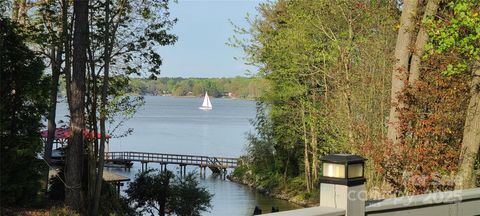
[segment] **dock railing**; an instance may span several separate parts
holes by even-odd
[[[204,167],[216,167],[221,169],[230,168],[234,168],[238,166],[238,158],[222,157],[201,156],[197,155],[190,155],[170,154],[162,153],[140,152],[107,152],[105,156],[106,161],[119,162],[131,162],[154,163],[169,164],[190,165]]]

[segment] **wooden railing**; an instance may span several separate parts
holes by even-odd
[[[105,154],[106,161],[132,162],[136,161],[144,163],[154,163],[169,164],[190,165],[204,167],[231,168],[235,168],[238,164],[238,158],[218,157],[213,157],[193,155],[166,154],[162,153],[138,152],[109,152]]]

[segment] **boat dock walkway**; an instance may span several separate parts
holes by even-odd
[[[238,165],[238,158],[218,157],[191,155],[168,154],[162,153],[140,152],[109,152],[105,154],[105,162],[113,164],[118,164],[127,167],[132,165],[132,162],[138,162],[142,163],[142,171],[147,170],[147,163],[159,163],[161,166],[161,171],[166,170],[166,166],[169,164],[174,164],[179,165],[181,174],[186,175],[186,166],[196,166],[200,168],[200,175],[205,176],[207,166],[213,173],[226,175],[227,168],[236,168]]]

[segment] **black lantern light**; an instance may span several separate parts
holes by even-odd
[[[333,154],[331,155],[326,155],[320,159],[323,163],[322,169],[323,167],[322,175],[320,178],[320,183],[336,184],[339,185],[354,186],[363,184],[366,180],[364,176],[364,166],[366,159],[362,157],[356,155],[346,154]]]

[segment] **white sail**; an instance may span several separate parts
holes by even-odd
[[[208,96],[208,93],[206,92],[201,108],[200,106],[199,109],[207,110],[212,109],[212,105]]]
[[[212,105],[210,100],[207,94],[206,97],[207,105],[205,106],[212,108]]]

